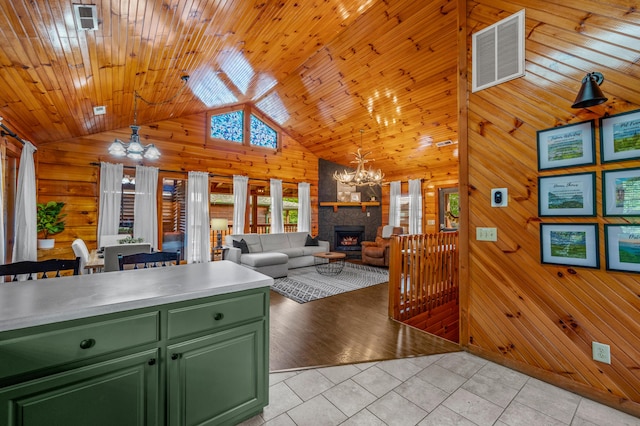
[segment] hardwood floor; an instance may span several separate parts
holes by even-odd
[[[300,304],[271,290],[270,317],[270,371],[277,371],[383,360],[415,356],[460,351],[457,344],[421,331],[387,318],[388,284],[384,283],[306,303]]]

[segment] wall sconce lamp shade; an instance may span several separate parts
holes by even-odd
[[[212,230],[217,231],[217,245],[213,248],[218,249],[222,248],[222,231],[228,229],[228,219],[211,219],[210,224]]]
[[[604,95],[599,86],[605,80],[602,74],[598,72],[593,72],[587,74],[582,81],[582,85],[576,98],[572,108],[583,108],[598,105],[608,100]]]

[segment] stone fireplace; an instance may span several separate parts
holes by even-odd
[[[365,230],[365,226],[355,226],[351,225],[347,226],[343,225],[334,226],[334,238],[335,246],[334,250],[340,252],[344,252],[361,251],[361,243],[364,238]]]

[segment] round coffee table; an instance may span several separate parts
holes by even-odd
[[[325,253],[314,253],[314,265],[317,272],[322,275],[337,275],[341,273],[343,269],[346,257],[346,253],[330,252]]]

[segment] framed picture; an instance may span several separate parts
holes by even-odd
[[[640,110],[635,110],[606,117],[600,118],[601,162],[610,162],[621,161],[636,158],[640,158]]]
[[[539,216],[543,217],[548,216],[596,216],[596,197],[595,188],[596,176],[594,172],[571,174],[538,178],[539,200],[538,206]]]
[[[593,268],[599,268],[599,261],[598,224],[549,224],[541,223],[540,228],[541,262],[545,264],[552,264]]]
[[[640,273],[640,224],[635,225],[631,224],[615,225],[617,224],[605,224],[606,269],[608,270]]]
[[[603,216],[640,216],[640,168],[634,168],[632,169],[625,169],[602,172],[603,198]]]
[[[359,192],[352,192],[350,195],[350,201],[353,202],[360,202],[361,200],[361,193]]]
[[[538,166],[538,170],[544,170],[582,165],[586,165],[595,164],[595,120],[590,120],[584,122],[557,127],[550,129],[538,131],[537,136]]]

